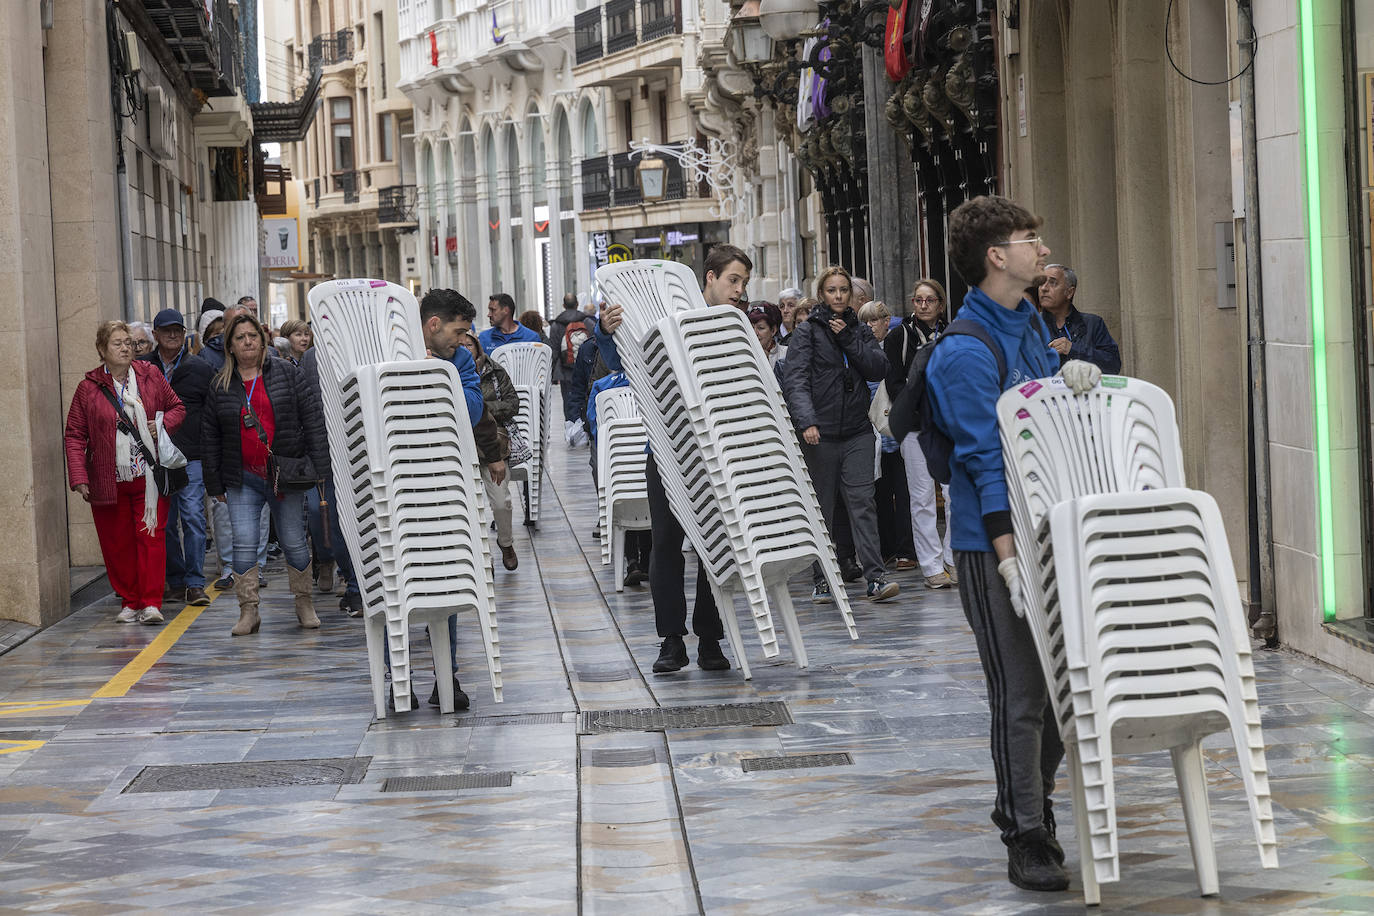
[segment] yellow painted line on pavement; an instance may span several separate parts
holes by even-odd
[[[20,741],[0,740],[0,755],[24,751],[35,750],[42,746],[47,742],[40,740],[30,740]]]
[[[198,617],[212,605],[208,604],[201,606],[186,605],[172,622],[163,627],[158,636],[103,686],[92,695],[92,699],[124,697],[144,674],[165,655]],[[220,593],[212,587],[206,590],[213,603]]]
[[[84,699],[8,702],[0,703],[0,715],[9,715],[30,712],[36,712],[80,706],[85,706],[90,700]]]

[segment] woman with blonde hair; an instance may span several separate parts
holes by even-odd
[[[299,625],[304,628],[317,628],[320,623],[313,607],[310,551],[306,543],[303,493],[318,484],[329,468],[328,446],[321,403],[300,369],[287,360],[266,358],[267,333],[253,316],[241,313],[228,322],[224,335],[225,363],[211,384],[203,410],[203,470],[207,494],[228,505],[232,530],[234,583],[241,613],[231,635],[255,634],[260,626],[257,559],[262,507],[268,505],[285,557]]]
[[[900,450],[906,473],[910,519],[916,558],[928,588],[937,589],[957,585],[950,539],[952,528],[947,522],[943,545],[938,530],[936,504],[936,485],[930,474],[914,430],[902,439]],[[917,350],[923,345],[939,336],[947,325],[945,315],[947,299],[944,288],[936,279],[922,278],[914,284],[911,299],[912,313],[886,338],[884,349],[892,368],[886,382],[890,396],[895,398],[906,384],[908,374]],[[950,517],[949,488],[943,487],[946,520]]]
[[[868,416],[870,393],[867,383],[882,381],[890,368],[870,328],[861,322],[851,305],[851,279],[845,268],[833,266],[821,271],[815,289],[820,302],[792,333],[783,367],[783,389],[791,415],[802,440],[802,448],[826,522],[834,537],[836,500],[843,498],[860,563],[868,583],[866,596],[875,601],[889,600],[899,592],[897,584],[886,582],[875,513],[874,486],[875,440]],[[833,599],[817,563],[813,573],[813,600],[823,604]]]
[[[94,344],[102,364],[89,372],[77,386],[66,422],[64,441],[70,487],[89,503],[110,585],[122,602],[116,621],[154,625],[163,621],[161,611],[166,571],[165,525],[170,501],[157,487],[155,469],[158,458],[156,416],[162,412],[164,431],[176,431],[185,417],[185,408],[157,366],[134,359],[135,343],[126,322],[110,319],[98,327]]]

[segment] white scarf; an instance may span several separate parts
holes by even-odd
[[[147,427],[148,418],[139,395],[135,373],[131,365],[128,370],[127,381],[122,393],[122,398],[126,406],[125,417],[138,433],[148,453],[156,457],[158,452]],[[148,534],[155,534],[158,516],[158,493],[153,473],[153,465],[144,459],[144,502],[143,527]],[[133,472],[133,443],[128,435],[116,430],[116,480],[131,480]],[[128,407],[132,407],[132,416],[129,416]]]

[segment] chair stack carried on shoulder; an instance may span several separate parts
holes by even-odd
[[[385,663],[390,658],[394,708],[408,711],[412,692],[408,628],[415,621],[429,624],[441,711],[452,712],[455,706],[446,617],[470,610],[478,615],[495,699],[501,701],[501,669],[487,524],[489,515],[460,376],[450,361],[427,358],[415,297],[405,288],[379,280],[342,280],[323,283],[310,290],[309,299],[340,525],[362,591],[372,687],[378,717],[386,716]]]
[[[627,531],[650,529],[645,468],[647,434],[631,389],[624,386],[601,391],[596,397],[598,489],[602,553],[602,564],[612,566],[616,590],[623,591],[626,571],[625,544]]]
[[[779,653],[772,614],[778,612],[798,666],[809,663],[787,584],[788,578],[819,561],[851,638],[858,638],[836,559],[782,394],[744,313],[730,306],[707,307],[691,269],[677,262],[629,261],[599,267],[596,278],[608,301],[621,304],[625,318],[614,336],[624,370],[643,413],[642,418],[669,501],[708,574],[732,648],[746,678],[750,672],[733,606],[733,593],[743,591],[767,658]]]
[[[1202,894],[1220,891],[1200,744],[1206,735],[1229,730],[1235,744],[1263,867],[1277,867],[1276,842],[1251,650],[1229,549],[1217,504],[1207,493],[1186,489],[1173,403],[1161,388],[1136,379],[1107,375],[1093,391],[1075,396],[1059,378],[1033,381],[1002,394],[997,407],[1027,617],[1066,750],[1086,903],[1100,903],[1099,884],[1120,880],[1112,756],[1170,749]]]
[[[488,354],[507,371],[519,394],[520,406],[516,420],[520,432],[530,447],[532,455],[529,461],[510,469],[510,479],[525,482],[523,489],[526,517],[530,523],[538,523],[541,503],[545,456],[548,448],[549,403],[553,352],[548,345],[537,342],[504,344]]]

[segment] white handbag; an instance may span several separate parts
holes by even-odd
[[[871,401],[868,415],[872,424],[879,434],[892,439],[890,427],[890,415],[892,408],[892,399],[888,392],[886,380],[878,382],[877,389]],[[903,343],[902,356],[904,365],[906,360],[909,341],[909,336],[903,327]]]
[[[187,464],[187,458],[180,450],[172,440],[170,435],[164,428],[163,412],[159,411],[154,415],[157,428],[158,456],[159,463],[163,468],[171,469],[184,468]]]

